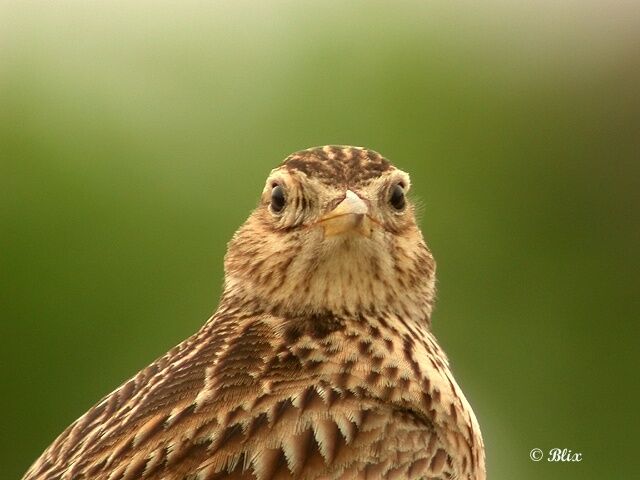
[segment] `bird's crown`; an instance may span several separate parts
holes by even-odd
[[[332,146],[314,147],[291,154],[286,158],[282,164],[286,169],[291,171],[296,170],[302,172],[308,177],[321,179],[325,181],[348,185],[360,184],[369,181],[394,168],[389,161],[373,150],[360,147],[342,146]]]

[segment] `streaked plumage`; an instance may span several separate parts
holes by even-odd
[[[430,319],[434,297],[435,263],[415,222],[412,204],[404,199],[410,178],[374,151],[359,148],[327,146],[294,153],[269,175],[259,206],[231,240],[225,260],[225,288],[218,310],[200,331],[161,357],[104,399],[62,433],[25,474],[24,480],[209,479],[450,479],[485,480],[483,441],[475,416],[452,375],[445,355],[431,332]]]

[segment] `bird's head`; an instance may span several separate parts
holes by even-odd
[[[410,187],[410,177],[376,152],[358,147],[324,146],[294,153],[269,175],[258,207],[230,241],[225,261],[225,294],[253,302],[261,309],[294,314],[310,314],[323,312],[358,314],[393,310],[399,314],[428,320],[434,296],[435,264],[416,223],[413,204],[406,197]]]

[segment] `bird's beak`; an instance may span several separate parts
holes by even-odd
[[[350,232],[359,234],[368,237],[371,235],[371,226],[367,216],[368,212],[368,208],[365,202],[351,190],[347,190],[345,199],[330,212],[323,216],[319,222],[324,229],[325,237],[331,237]]]

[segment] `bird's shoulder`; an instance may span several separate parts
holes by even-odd
[[[331,465],[335,474],[367,468],[400,467],[407,471],[418,461],[426,468],[444,447],[435,434],[440,407],[428,392],[449,379],[421,373],[417,363],[425,364],[414,347],[419,332],[405,333],[385,317],[346,316],[323,313],[293,317],[229,307],[220,309],[201,330],[144,369],[105,398],[64,431],[27,473],[26,479],[151,478],[182,478],[197,472],[203,478],[252,472],[251,478],[268,479],[280,470],[304,479],[304,470]],[[400,452],[417,442],[426,448],[411,448],[401,461],[384,458],[379,451]],[[428,361],[446,362],[434,351]],[[372,452],[376,452],[377,461],[371,462]]]

